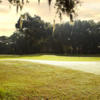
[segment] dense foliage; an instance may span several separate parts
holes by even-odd
[[[56,27],[54,32],[52,32],[53,28],[51,24],[45,22],[38,16],[31,17],[30,15],[26,13],[23,22],[22,28],[20,28],[20,17],[16,25],[16,32],[14,32],[14,34],[9,37],[5,37],[5,36],[0,37],[0,53],[3,54],[27,54],[42,53],[46,53],[65,54],[76,55],[81,54],[100,54],[100,22],[96,23],[93,21],[76,21],[74,25],[73,26],[68,23],[60,24],[56,24]]]

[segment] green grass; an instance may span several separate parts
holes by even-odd
[[[47,100],[47,98],[50,100],[100,100],[100,76],[88,73],[81,72],[63,68],[59,68],[49,65],[45,65],[33,63],[16,61],[5,61],[7,62],[0,61],[0,100]]]
[[[17,55],[0,55],[0,59],[13,59],[11,58],[16,59],[16,58],[19,59],[17,58],[24,59],[29,59],[42,60],[48,60],[61,61],[100,61],[100,57],[78,57],[64,56],[50,55],[44,55],[38,54],[36,55],[23,55],[25,56]]]

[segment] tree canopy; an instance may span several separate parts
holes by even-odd
[[[9,54],[7,53],[14,54],[29,54],[40,53],[44,53],[63,54],[71,55],[90,54],[100,54],[100,22],[96,23],[93,21],[75,21],[75,23],[73,26],[68,23],[60,24],[56,24],[55,26],[55,30],[53,34],[52,33],[53,29],[52,31],[53,26],[49,23],[44,22],[40,17],[35,15],[36,16],[32,17],[27,13],[25,13],[26,18],[23,21],[22,29],[20,29],[20,17],[16,24],[16,31],[9,37],[3,37],[5,36],[0,37],[0,53]]]
[[[56,13],[58,14],[60,19],[62,18],[62,14],[64,14],[70,17],[70,20],[73,21],[73,16],[74,16],[76,12],[76,8],[75,10],[76,6],[81,2],[79,0],[48,0],[49,7],[53,1],[55,2],[54,8],[56,9]],[[10,4],[11,4],[15,6],[16,6],[17,13],[20,9],[21,11],[25,3],[29,3],[29,1],[27,0],[8,0]],[[41,0],[37,0],[38,2],[39,4]]]

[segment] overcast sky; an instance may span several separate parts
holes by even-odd
[[[8,36],[12,34],[15,30],[15,24],[17,21],[19,17],[19,14],[16,13],[16,8],[12,6],[10,10],[9,5],[9,3],[5,0],[4,1],[4,2],[0,4],[0,36],[4,35]],[[22,13],[27,12],[31,13],[29,14],[33,16],[34,14],[37,15],[42,16],[40,17],[44,20],[52,23],[55,18],[55,11],[53,7],[51,7],[50,11],[49,8],[47,4],[47,0],[43,0],[45,1],[41,0],[41,2],[39,6],[37,2],[39,0],[28,0],[31,2],[25,6]],[[76,20],[92,20],[92,19],[96,21],[99,21],[100,19],[100,0],[81,0],[81,5],[78,9],[78,17],[76,17]],[[63,17],[62,23],[69,20],[68,17],[64,16],[64,19]],[[56,18],[56,22],[59,22],[59,20],[60,19]]]

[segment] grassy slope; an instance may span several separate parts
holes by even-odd
[[[53,67],[55,66],[37,64],[25,62],[20,62],[16,61],[10,62],[12,61],[6,62],[4,62],[0,61],[0,98],[5,98],[0,100],[47,100],[45,99],[40,99],[43,98],[49,98],[49,100],[100,100],[100,76],[95,75],[78,71],[74,71],[69,69],[59,68]],[[10,99],[7,99],[8,98]]]
[[[29,59],[42,60],[49,60],[62,61],[100,61],[100,57],[77,57],[63,56],[49,55],[25,55],[27,56],[23,55],[25,56],[15,55],[0,55],[0,59],[9,59],[14,58],[12,59],[16,58],[25,59]]]

